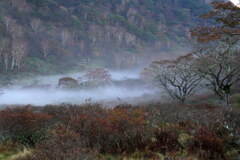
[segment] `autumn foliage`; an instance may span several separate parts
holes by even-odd
[[[240,8],[236,6],[231,2],[230,1],[226,2],[222,1],[213,1],[212,4],[213,9],[210,12],[203,15],[201,17],[205,19],[209,19],[211,23],[212,22],[214,21],[213,26],[212,24],[195,28],[192,32],[192,35],[197,38],[200,42],[208,42],[214,40],[228,38],[230,37],[235,39],[239,39],[240,31]]]
[[[87,71],[85,75],[84,75],[87,79],[89,81],[94,81],[105,82],[110,80],[111,79],[111,75],[107,70],[101,69],[94,69],[96,70],[91,70]]]
[[[107,109],[98,104],[87,104],[81,106],[73,105],[47,106],[42,108],[30,107],[31,106],[23,107],[9,108],[5,109],[0,112],[1,142],[2,146],[7,143],[34,148],[34,153],[23,158],[27,160],[32,159],[36,160],[45,159],[99,159],[99,155],[115,155],[124,156],[140,152],[144,153],[143,157],[152,158],[157,157],[156,153],[160,153],[167,157],[175,158],[183,154],[201,159],[211,159],[215,160],[222,159],[230,159],[237,156],[237,148],[239,148],[239,136],[237,131],[240,131],[239,122],[240,112],[236,110],[230,110],[209,104],[177,106],[177,105],[156,104],[141,106],[122,105]]]
[[[30,106],[25,106],[27,107],[8,108],[4,110],[0,111],[0,127],[2,132],[2,136],[3,136],[8,139],[10,139],[14,142],[21,143],[25,145],[34,145],[41,140],[47,137],[44,136],[48,136],[45,133],[47,127],[49,127],[47,122],[51,119],[51,116],[47,114],[43,113],[38,113],[33,111]]]
[[[209,128],[205,127],[202,127],[198,129],[198,130],[195,134],[189,146],[189,150],[190,152],[194,152],[199,154],[198,156],[203,158],[206,159],[224,159],[224,151],[225,153],[227,149],[225,148],[227,147],[224,143],[224,139],[220,138],[219,135],[216,134],[215,131]]]

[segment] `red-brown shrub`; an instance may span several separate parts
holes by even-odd
[[[78,133],[82,137],[86,138],[87,142],[90,147],[99,147],[101,152],[104,153],[110,152],[113,153],[120,153],[124,151],[129,152],[133,152],[138,149],[144,149],[144,137],[147,131],[145,125],[145,112],[139,109],[130,109],[132,110],[121,108],[117,108],[113,109],[109,109],[105,111],[108,111],[101,114],[98,114],[94,112],[83,112],[77,116],[72,119],[69,124],[70,128]]]
[[[4,110],[0,111],[0,127],[3,132],[4,136],[13,140],[14,141],[21,143],[25,145],[33,145],[37,142],[45,138],[45,134],[46,128],[45,128],[48,122],[51,118],[51,116],[47,114],[41,113],[39,113],[32,111],[30,106],[25,106],[27,107],[7,108]]]
[[[64,104],[62,105],[57,106],[51,105],[45,106],[45,107],[41,109],[41,112],[52,116],[52,119],[53,123],[63,123],[67,125],[71,125],[71,121],[80,115],[87,115],[95,117],[103,117],[105,116],[107,111],[98,104],[92,104],[76,105]]]
[[[117,145],[121,152],[125,151],[126,152],[133,152],[137,150],[144,150],[147,146],[148,145],[152,135],[153,134],[150,129],[145,123],[146,123],[146,112],[141,109],[133,108],[119,108],[119,107],[109,111],[109,114],[107,118],[117,129],[117,133],[118,143]]]
[[[28,155],[28,156],[22,159],[23,160],[55,160],[53,159],[59,160],[63,159],[74,160],[90,160],[99,159],[97,158],[98,154],[98,151],[92,148],[87,148],[85,142],[86,144],[85,140],[80,137],[76,132],[72,131],[66,126],[61,126],[54,129],[53,133],[53,137],[52,137],[43,143],[41,143],[36,146],[36,150],[32,155]]]
[[[224,140],[219,137],[215,132],[215,131],[210,128],[206,127],[201,127],[196,133],[193,138],[188,147],[188,150],[190,153],[194,153],[199,155],[199,157],[207,159],[216,159],[216,160],[220,159],[224,159],[224,153],[225,153],[227,148],[226,147],[224,143]]]
[[[112,147],[110,146],[112,145],[111,140],[111,136],[113,139],[116,132],[116,130],[115,126],[114,126],[105,119],[87,115],[79,115],[79,116],[74,118],[71,122],[71,126],[70,127],[78,133],[78,134],[86,139],[89,146],[92,147],[101,147],[103,151],[104,150],[107,150]]]
[[[225,159],[224,155],[231,157],[237,149],[239,140],[239,111],[223,109],[217,106],[205,104],[180,106],[176,105],[160,104],[154,104],[143,106],[119,105],[114,108],[108,109],[102,107],[98,104],[87,103],[83,105],[71,105],[65,104],[58,106],[48,106],[41,108],[35,108],[29,107],[7,109],[0,111],[0,125],[3,135],[9,137],[10,142],[19,142],[29,145],[35,145],[36,151],[33,155],[27,158],[34,160],[47,159],[47,157],[54,159],[78,159],[80,156],[83,159],[96,159],[99,151],[100,154],[121,154],[121,156],[131,153],[146,153],[146,158],[155,157],[155,153],[162,153],[169,157],[176,158],[176,155],[187,150],[190,156],[197,156],[201,159]],[[231,155],[225,153],[231,153]]]
[[[154,144],[151,148],[154,150],[159,150],[163,153],[178,151],[181,145],[180,144],[178,140],[179,139],[178,134],[180,127],[176,125],[171,125],[165,124],[167,125],[163,125],[156,129],[155,132],[156,142]]]

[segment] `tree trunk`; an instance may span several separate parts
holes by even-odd
[[[224,95],[221,99],[222,105],[226,106],[227,108],[229,105],[229,94],[224,94]]]
[[[229,106],[229,94],[225,94],[225,105],[228,106]]]
[[[180,102],[181,105],[185,104],[186,99],[184,98],[185,99],[181,99]]]

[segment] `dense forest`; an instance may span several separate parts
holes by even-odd
[[[52,70],[60,70],[85,63],[93,63],[113,67],[130,67],[144,64],[147,60],[151,61],[155,57],[163,52],[179,52],[179,47],[189,48],[185,44],[190,35],[189,30],[201,22],[199,15],[203,14],[209,9],[209,5],[203,0],[150,0],[146,1],[138,0],[70,0],[1,0],[0,5],[1,19],[0,17],[1,59],[1,70],[9,72],[18,70],[37,73],[47,73]]]

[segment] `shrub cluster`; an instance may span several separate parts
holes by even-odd
[[[230,110],[215,106],[204,104],[201,105],[183,106],[160,104],[156,104],[141,106],[122,105],[107,109],[97,104],[88,104],[81,106],[68,105],[54,106],[46,106],[41,108],[28,106],[23,107],[8,108],[0,111],[1,145],[7,142],[18,144],[26,147],[30,147],[34,148],[34,152],[22,159],[32,159],[36,160],[45,159],[101,159],[102,155],[124,156],[136,153],[144,153],[142,156],[148,159],[156,158],[158,154],[174,159],[180,156],[185,157],[194,157],[205,160],[232,159],[239,156],[239,134],[240,129],[239,122],[240,113],[239,110]]]

